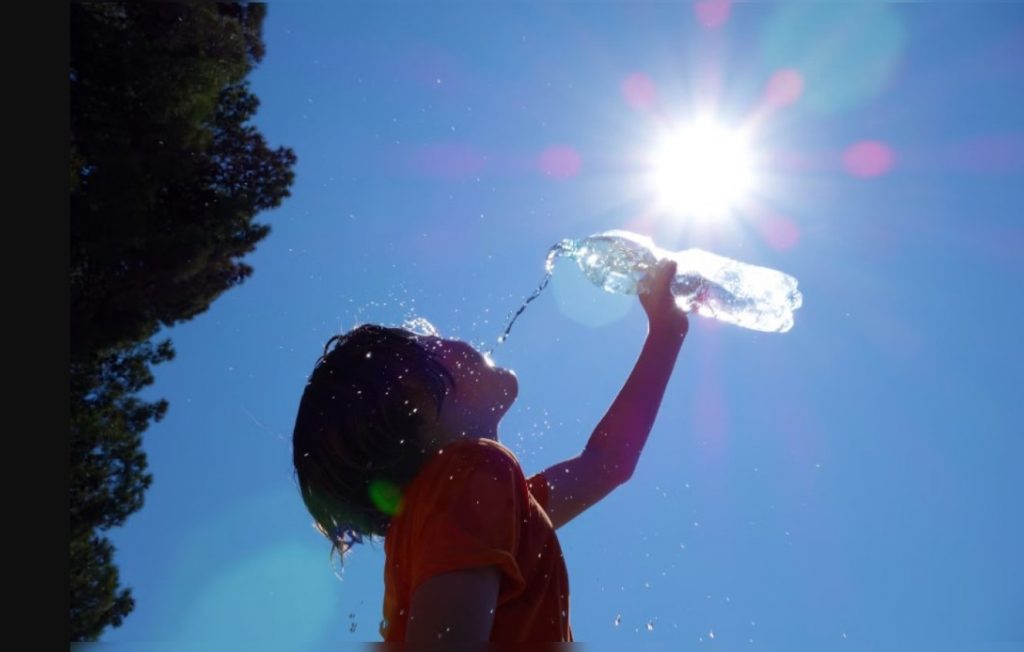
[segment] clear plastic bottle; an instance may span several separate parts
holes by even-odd
[[[610,292],[632,294],[644,291],[652,270],[661,259],[670,258],[677,263],[677,274],[671,288],[677,303],[682,309],[750,329],[767,332],[787,332],[794,325],[793,312],[802,305],[802,296],[797,287],[797,280],[791,276],[769,268],[752,265],[693,248],[675,252],[666,251],[654,245],[650,238],[629,231],[615,230],[601,233],[579,240],[564,240],[551,249],[547,262],[547,271],[551,272],[556,257],[572,256],[586,276],[597,285]]]

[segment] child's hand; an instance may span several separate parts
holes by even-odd
[[[688,319],[686,313],[676,304],[675,299],[671,291],[671,285],[676,273],[677,267],[675,262],[671,260],[663,260],[659,264],[646,286],[646,291],[642,291],[639,296],[640,301],[648,317],[650,332],[673,335],[681,338],[685,336],[688,330]]]

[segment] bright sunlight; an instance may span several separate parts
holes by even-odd
[[[709,118],[703,118],[664,134],[656,145],[651,161],[651,181],[656,194],[659,209],[684,217],[705,218],[718,218],[730,213],[754,188],[756,180],[753,168],[753,154],[744,132],[725,128]]]

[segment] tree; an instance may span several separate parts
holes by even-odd
[[[288,148],[271,149],[250,121],[259,103],[245,79],[264,54],[261,31],[266,9],[262,4],[160,3],[71,3],[70,105],[71,463],[71,640],[94,640],[107,626],[118,626],[135,605],[128,589],[120,589],[113,547],[101,534],[141,508],[150,477],[141,447],[142,432],[167,411],[167,401],[145,402],[134,395],[153,381],[151,366],[174,357],[170,340],[152,343],[160,328],[186,321],[205,311],[222,292],[243,282],[253,270],[241,260],[269,233],[269,226],[253,222],[256,214],[280,205],[293,180],[294,153]]]

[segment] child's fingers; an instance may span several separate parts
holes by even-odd
[[[645,296],[657,297],[661,297],[670,292],[670,288],[676,272],[676,262],[669,260],[663,260],[658,262],[650,275],[642,281],[640,293],[641,297],[641,301],[646,301]]]
[[[668,292],[672,282],[676,274],[677,266],[675,261],[670,259],[661,262],[659,270],[658,269],[659,274],[657,286],[660,292]]]
[[[677,271],[677,265],[676,261],[669,259],[663,263],[664,268],[664,272],[668,279],[672,279],[675,275]]]

